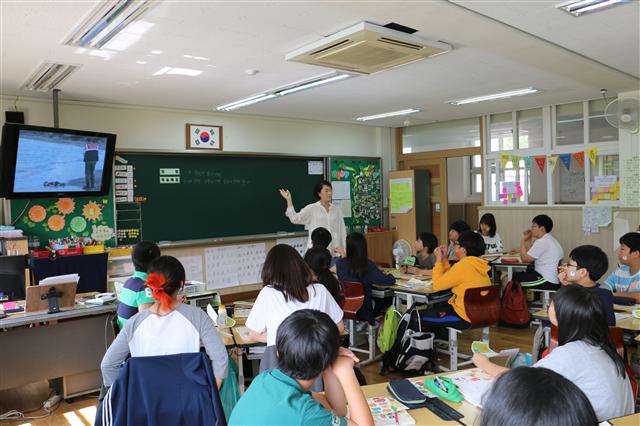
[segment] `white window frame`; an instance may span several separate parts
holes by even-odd
[[[501,153],[521,157],[556,156],[561,154],[572,153],[581,150],[585,151],[584,169],[585,175],[585,204],[555,204],[554,199],[553,176],[545,163],[545,172],[547,180],[547,201],[546,206],[553,207],[611,206],[615,207],[620,205],[619,200],[613,201],[604,200],[597,203],[592,203],[590,187],[591,177],[591,163],[586,153],[586,149],[597,147],[597,155],[619,155],[619,144],[618,140],[594,143],[589,143],[589,103],[592,99],[583,101],[583,141],[579,144],[556,146],[556,105],[542,106],[543,132],[543,146],[539,148],[519,149],[519,133],[517,123],[517,111],[512,111],[512,124],[514,143],[518,145],[518,149],[502,151],[491,152],[490,140],[491,134],[491,115],[483,116],[484,141],[490,141],[484,145],[483,162],[483,177],[484,205],[487,206],[508,208],[529,206],[528,199],[529,176],[525,173],[525,181],[521,183],[524,195],[519,203],[503,205],[499,200],[491,201],[491,180],[489,162],[495,160],[497,177],[503,173],[500,158]],[[494,190],[499,193],[499,179],[496,179]],[[538,207],[546,204],[532,204],[531,206]],[[537,167],[535,160],[531,167]],[[555,167],[565,167],[561,163]]]

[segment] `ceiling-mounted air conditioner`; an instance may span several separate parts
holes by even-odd
[[[420,37],[367,22],[362,22],[353,26],[303,47],[287,54],[286,60],[300,62],[365,74],[371,74],[448,52],[453,48],[445,42],[427,40]]]
[[[79,65],[61,64],[49,62],[45,62],[39,66],[23,84],[20,88],[35,91],[48,92],[56,88],[74,72],[81,67]]]

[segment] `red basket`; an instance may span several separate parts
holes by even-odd
[[[42,259],[43,258],[49,258],[51,254],[51,251],[42,249],[43,250],[32,250],[31,253],[32,258]]]
[[[59,256],[67,256],[82,255],[83,253],[83,247],[79,247],[75,248],[71,248],[61,249],[56,250],[56,254]]]

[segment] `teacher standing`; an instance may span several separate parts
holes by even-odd
[[[308,205],[296,212],[293,206],[291,193],[288,190],[280,189],[280,193],[287,203],[286,215],[293,224],[304,225],[309,232],[308,248],[312,247],[311,234],[316,228],[323,227],[329,231],[332,237],[332,241],[327,248],[333,254],[343,255],[346,244],[346,230],[342,213],[339,207],[331,203],[332,197],[332,187],[330,182],[323,180],[314,185],[313,193],[319,201]]]

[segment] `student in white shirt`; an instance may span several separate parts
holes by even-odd
[[[264,286],[258,295],[245,324],[249,331],[249,335],[253,340],[268,343],[260,367],[261,372],[275,367],[277,361],[275,347],[277,331],[280,325],[291,313],[303,309],[312,309],[321,311],[329,315],[338,327],[341,334],[344,330],[343,319],[343,312],[324,285],[319,283],[314,283],[314,274],[296,250],[287,244],[278,244],[269,251],[262,269],[261,278]]]
[[[485,254],[491,254],[502,253],[504,252],[502,240],[497,232],[497,227],[494,215],[490,213],[486,213],[480,218],[478,231],[482,236],[485,243]]]
[[[287,190],[283,189],[278,190],[287,203],[286,215],[293,224],[304,225],[310,235],[317,227],[325,227],[331,234],[332,239],[327,248],[333,256],[337,255],[344,256],[346,244],[346,229],[341,211],[338,206],[331,204],[332,196],[332,187],[330,182],[323,180],[314,185],[313,193],[320,200],[315,203],[307,205],[298,212],[296,212],[293,206],[291,193]],[[311,248],[313,244],[310,237],[306,248]]]
[[[532,220],[531,228],[523,232],[520,245],[520,256],[523,262],[528,263],[533,263],[533,268],[523,272],[513,274],[513,278],[521,283],[522,287],[534,287],[541,290],[557,290],[560,286],[558,278],[558,269],[560,261],[563,259],[564,253],[560,244],[550,233],[553,227],[553,221],[548,215],[536,215]]]
[[[609,332],[603,302],[596,294],[577,284],[570,284],[557,291],[549,308],[549,320],[558,328],[558,346],[544,358],[537,362],[533,367],[543,367],[555,371],[571,381],[584,392],[593,407],[599,421],[632,414],[634,410],[633,394],[629,377],[626,372],[624,362],[613,345]],[[484,355],[477,353],[473,357],[473,363],[495,378],[509,369],[494,364]]]

